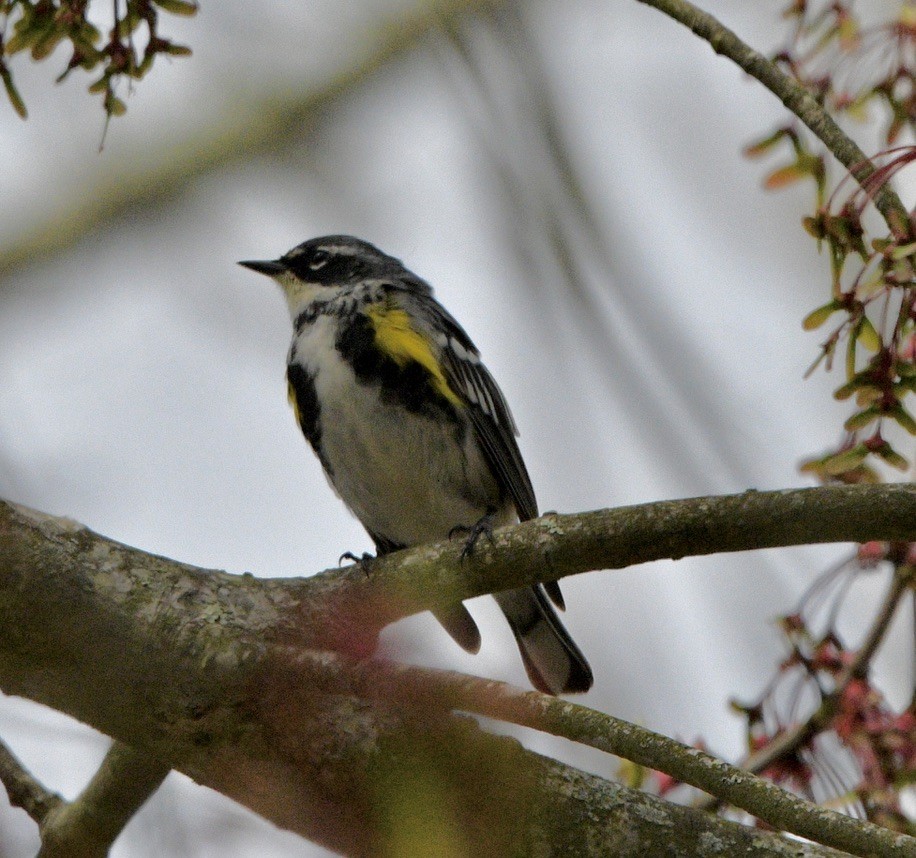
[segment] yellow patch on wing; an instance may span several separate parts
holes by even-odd
[[[411,361],[418,363],[430,373],[434,387],[438,393],[455,405],[462,406],[463,402],[450,386],[427,338],[413,327],[409,315],[403,310],[380,303],[369,307],[365,310],[374,327],[376,342],[380,349],[402,367]]]
[[[288,382],[288,400],[293,410],[297,425],[301,425],[301,416],[296,395],[295,390],[291,382]]]

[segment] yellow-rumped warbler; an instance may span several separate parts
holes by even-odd
[[[518,433],[504,398],[465,331],[434,298],[431,287],[396,260],[356,237],[337,235],[308,240],[274,261],[244,261],[239,264],[273,278],[284,291],[295,329],[288,357],[289,397],[301,429],[315,451],[333,488],[368,531],[379,554],[446,538],[458,530],[471,534],[468,544],[494,526],[534,518],[538,511],[530,479],[514,437]],[[587,691],[593,683],[592,670],[546,598],[564,608],[557,583],[494,594],[515,636],[531,683],[538,689],[551,694]],[[434,614],[464,650],[477,652],[481,635],[468,610],[461,604]]]

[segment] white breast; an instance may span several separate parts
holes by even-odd
[[[370,532],[405,546],[446,538],[455,525],[471,526],[499,502],[499,491],[474,438],[470,423],[431,418],[382,401],[378,386],[361,384],[335,347],[335,319],[321,315],[294,338],[290,358],[302,364],[314,379],[320,410],[319,420],[323,455],[331,470],[329,479],[336,492]],[[509,520],[512,516],[507,508],[499,518]]]

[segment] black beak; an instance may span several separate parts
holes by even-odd
[[[259,273],[272,277],[286,272],[288,269],[286,265],[279,261],[240,261],[238,264]]]

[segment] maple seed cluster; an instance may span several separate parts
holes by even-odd
[[[151,68],[157,55],[188,56],[192,52],[185,46],[175,44],[160,35],[158,29],[159,10],[186,16],[197,14],[197,3],[186,0],[123,0],[114,0],[114,22],[104,43],[99,27],[89,19],[89,0],[0,0],[0,20],[4,25],[0,31],[0,76],[11,105],[23,119],[27,116],[25,103],[15,85],[7,60],[17,53],[28,51],[34,61],[46,59],[61,42],[69,42],[72,50],[66,67],[57,80],[62,81],[77,67],[87,72],[101,67],[101,74],[89,87],[90,92],[103,94],[103,105],[107,117],[122,115],[127,106],[114,92],[119,79],[141,80]],[[141,26],[146,35],[142,49],[137,48]],[[3,39],[6,31],[11,31],[9,38]]]
[[[912,216],[904,223],[892,222],[888,234],[870,238],[864,220],[865,209],[885,184],[916,159],[914,146],[892,148],[874,157],[875,171],[858,187],[847,175],[827,200],[827,172],[823,154],[811,150],[799,125],[783,127],[745,149],[748,156],[761,156],[788,142],[793,160],[774,169],[765,180],[766,188],[775,189],[803,179],[812,179],[816,189],[815,215],[803,219],[806,230],[829,250],[832,273],[830,300],[810,313],[803,322],[805,330],[815,330],[837,318],[809,372],[822,364],[830,370],[837,352],[845,352],[845,382],[835,390],[836,399],[853,401],[856,408],[844,423],[846,435],[836,449],[805,462],[802,469],[825,481],[878,482],[881,476],[871,465],[877,461],[903,472],[913,464],[894,446],[902,433],[885,431],[888,424],[903,429],[906,435],[916,435],[916,422],[907,402],[916,390],[916,232]],[[773,60],[795,77],[833,113],[861,119],[882,109],[889,117],[884,139],[891,145],[903,131],[916,132],[916,3],[904,2],[895,20],[867,28],[860,24],[848,2],[812,3],[795,0],[783,13],[793,26],[788,44]]]

